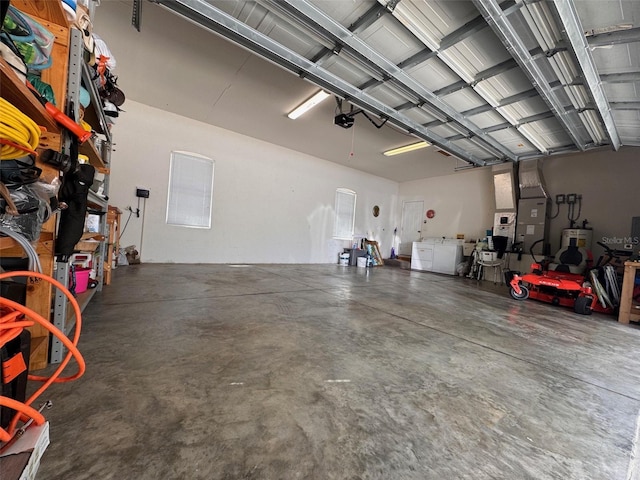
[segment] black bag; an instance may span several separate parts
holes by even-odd
[[[38,180],[43,170],[35,166],[35,159],[31,156],[26,156],[18,159],[0,161],[0,180],[7,188],[11,188],[26,184],[32,183]]]
[[[58,195],[59,204],[65,203],[68,207],[61,211],[58,237],[56,243],[56,255],[68,257],[73,254],[75,245],[80,241],[84,230],[85,219],[87,208],[87,198],[90,186],[92,185],[95,173],[95,168],[89,164],[79,164],[76,169],[64,175],[63,182]]]
[[[0,347],[0,395],[22,402],[26,400],[26,392],[28,371],[30,352],[30,340],[31,336],[29,331],[23,330],[20,335]],[[0,427],[7,428],[16,412],[9,408],[0,406]]]

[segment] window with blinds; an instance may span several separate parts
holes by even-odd
[[[335,210],[336,217],[335,222],[334,238],[348,240],[352,240],[354,232],[356,199],[356,192],[348,189],[340,188],[336,189]]]
[[[213,192],[214,163],[212,159],[192,153],[175,151],[171,155],[166,224],[196,228],[211,228],[211,219]]]

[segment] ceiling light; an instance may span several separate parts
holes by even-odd
[[[419,142],[400,147],[383,152],[384,156],[392,156],[409,152],[427,147],[431,145],[431,144],[425,141]]]
[[[331,94],[324,91],[320,90],[310,98],[290,112],[287,116],[291,119],[295,119],[317,105],[325,99],[331,95]]]

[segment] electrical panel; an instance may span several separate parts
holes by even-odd
[[[493,236],[500,236],[507,237],[507,250],[510,250],[515,237],[516,229],[516,212],[498,212],[494,214]]]

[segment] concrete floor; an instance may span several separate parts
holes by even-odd
[[[506,288],[479,288],[475,281],[385,267],[367,269],[334,265],[235,266],[221,265],[143,265],[117,268],[114,283],[96,296],[86,311],[80,347],[88,364],[86,375],[76,383],[55,385],[48,392],[55,406],[48,411],[52,442],[42,460],[38,479],[208,479],[582,479],[626,479],[635,477],[637,421],[640,405],[640,330],[634,326],[622,326],[606,315],[578,316],[571,311],[532,301],[518,302],[509,298]]]

